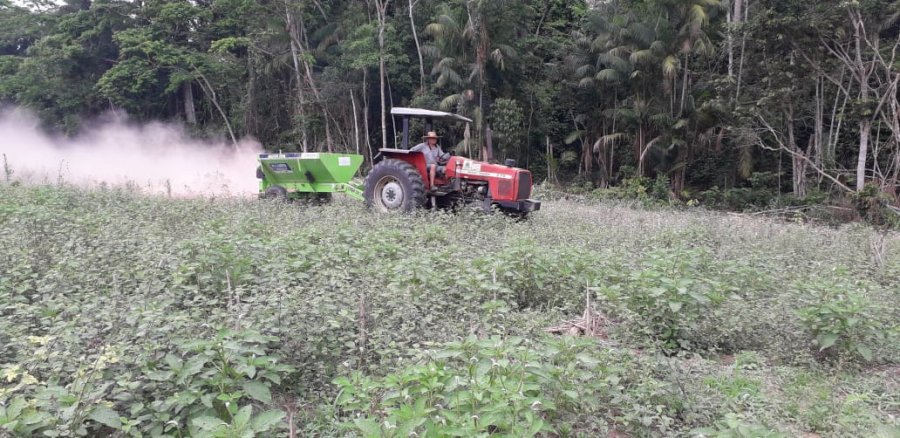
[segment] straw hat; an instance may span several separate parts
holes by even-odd
[[[436,139],[441,138],[433,131],[429,131],[429,132],[421,138],[425,139],[430,138],[434,138]]]

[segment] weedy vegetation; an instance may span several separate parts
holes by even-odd
[[[381,216],[342,198],[327,206],[309,207],[230,198],[177,199],[139,195],[133,187],[86,190],[59,184],[32,187],[0,183],[0,433],[15,436],[158,436],[181,437],[317,436],[619,436],[899,436],[900,428],[900,237],[860,225],[826,228],[701,211],[656,210],[614,202],[551,201],[528,221],[470,213]],[[547,328],[584,314],[587,304],[606,321],[603,332],[588,336],[548,334]]]

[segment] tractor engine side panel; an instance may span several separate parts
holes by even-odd
[[[528,196],[523,197],[519,196],[526,191],[530,197],[531,185],[531,178],[529,172],[520,169],[457,157],[453,157],[448,164],[447,171],[449,177],[457,177],[469,180],[480,181],[487,181],[489,184],[491,196],[495,201],[513,201],[527,198]],[[522,186],[524,183],[527,187]]]

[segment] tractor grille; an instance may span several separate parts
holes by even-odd
[[[518,187],[517,200],[521,200],[530,198],[531,194],[532,186],[532,181],[531,174],[526,171],[520,171],[518,178]]]

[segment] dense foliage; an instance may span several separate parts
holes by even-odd
[[[309,436],[472,436],[491,433],[506,436],[639,436],[684,434],[714,436],[897,436],[900,416],[900,314],[895,304],[900,286],[900,238],[854,224],[838,230],[703,212],[648,211],[626,206],[557,200],[525,223],[483,214],[386,216],[369,213],[356,203],[339,199],[329,206],[309,207],[230,198],[180,199],[141,196],[122,187],[89,191],[63,186],[27,187],[0,182],[0,433],[22,436]],[[544,330],[583,313],[587,301],[607,322],[597,337],[558,336]]]
[[[346,150],[367,155],[393,141],[399,128],[387,113],[392,106],[414,106],[455,111],[475,118],[474,147],[460,153],[480,154],[489,137],[496,159],[513,157],[543,180],[574,184],[583,189],[651,186],[642,180],[660,181],[664,198],[736,209],[772,207],[783,193],[815,201],[864,193],[862,204],[897,205],[900,182],[900,132],[897,81],[900,3],[895,0],[824,1],[746,0],[460,0],[272,1],[226,0],[180,1],[65,0],[58,8],[39,0],[0,0],[0,102],[26,107],[38,113],[50,128],[72,133],[108,109],[127,111],[134,119],[181,121],[201,136],[255,137],[272,150]],[[878,211],[874,223],[897,222],[897,208]],[[464,135],[458,128],[442,127],[449,147]],[[844,197],[842,207],[853,208],[854,199]]]

